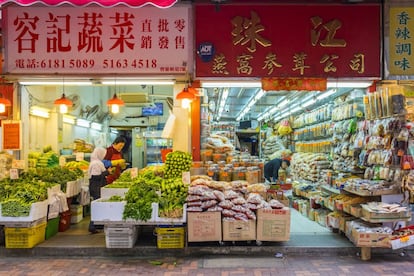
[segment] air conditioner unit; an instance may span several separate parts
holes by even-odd
[[[148,98],[148,94],[147,93],[137,92],[135,93],[120,93],[119,96],[124,102],[126,106],[141,106],[151,104],[151,103]]]

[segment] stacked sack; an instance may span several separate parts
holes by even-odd
[[[280,209],[285,206],[277,200],[273,199],[268,202],[265,200],[266,188],[264,184],[250,184],[246,181],[234,181],[230,182],[218,181],[213,181],[209,176],[194,176],[189,187],[187,199],[187,212],[220,211],[224,219],[229,220],[239,220],[246,221],[250,219],[256,220],[256,215],[255,211],[259,209]]]
[[[292,155],[290,170],[291,168],[291,174],[294,179],[299,179],[308,180],[313,182],[317,182],[318,180],[322,179],[321,174],[325,169],[331,168],[332,164],[328,159],[328,155],[323,153],[296,153]]]

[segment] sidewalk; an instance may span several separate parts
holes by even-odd
[[[276,253],[291,256],[297,255],[302,256],[357,256],[359,250],[344,235],[331,232],[325,228],[322,232],[309,227],[305,228],[298,221],[292,226],[290,240],[286,242],[263,242],[257,245],[256,241],[212,242],[189,243],[182,249],[157,249],[157,238],[153,232],[153,228],[147,226],[142,228],[138,236],[138,240],[133,248],[106,248],[105,233],[91,234],[87,231],[89,220],[85,219],[81,222],[73,225],[65,232],[61,232],[31,249],[10,249],[0,246],[0,257],[26,257],[30,256],[43,257],[117,257],[121,256],[140,257],[185,257],[208,256],[249,256],[274,257]],[[384,254],[398,254],[402,250],[396,251],[389,249],[378,248],[372,250],[373,255],[377,253]]]

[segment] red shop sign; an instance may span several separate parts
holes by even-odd
[[[123,1],[115,0],[39,0],[0,0],[0,5],[4,5],[6,3],[15,3],[23,6],[27,6],[36,3],[41,2],[47,5],[53,6],[57,6],[64,3],[68,3],[77,6],[84,6],[93,3],[103,6],[114,6],[120,4],[125,4],[132,7],[141,7],[147,5],[151,5],[162,8],[172,7],[178,0],[135,0],[121,0]]]
[[[280,5],[276,4],[262,5],[222,5],[218,11],[211,5],[204,5],[200,4],[195,7],[196,18],[195,22],[197,55],[196,64],[196,77],[311,77],[322,78],[367,77],[380,78],[380,28],[380,8],[379,4],[349,5]]]
[[[135,9],[124,7],[105,8],[101,7],[50,7],[46,8],[42,7],[4,7],[3,12],[5,27],[5,55],[4,72],[12,74],[41,74],[72,73],[76,74],[84,72],[100,74],[104,73],[111,74],[115,72],[122,74],[183,74],[186,70],[186,65],[191,68],[193,59],[190,55],[192,44],[190,40],[191,24],[189,20],[190,8],[185,6],[162,9],[152,7],[146,7]]]
[[[262,78],[261,82],[262,84],[262,89],[266,91],[325,91],[327,88],[327,80],[323,78]]]

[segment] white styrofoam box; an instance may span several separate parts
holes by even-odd
[[[129,188],[110,188],[102,187],[101,190],[101,198],[109,198],[116,195],[117,196],[125,197],[125,194],[128,192]]]
[[[156,220],[154,221],[166,224],[184,223],[187,222],[187,204],[184,204],[183,208],[183,212],[181,217],[177,218],[173,218],[159,217],[159,207],[158,203],[154,203],[157,205],[153,207],[153,212],[155,216]],[[157,210],[154,210],[155,209]]]
[[[123,220],[123,213],[126,205],[126,201],[114,202],[109,202],[104,199],[98,199],[91,202],[91,221],[97,221],[101,222],[105,221],[118,222],[128,222],[134,224],[139,224],[152,223],[156,222],[155,211],[159,209],[157,209],[157,203],[152,203],[152,215],[150,220],[144,221],[135,220],[131,219]]]
[[[1,203],[0,206],[0,222],[27,222],[34,221],[38,220],[47,216],[48,208],[48,200],[44,200],[44,201],[32,203],[29,215],[24,217],[10,217],[2,216],[1,207]]]
[[[112,202],[102,201],[102,199],[98,199],[91,202],[91,220],[94,221],[123,221],[123,214],[126,203],[126,201],[116,202]]]
[[[66,189],[66,196],[69,197],[67,198],[72,197],[80,193],[81,187],[83,180],[81,179],[77,179],[79,180],[69,181],[67,182]]]
[[[49,188],[47,188],[48,200],[51,201],[54,196],[60,192],[61,192],[61,185],[59,184],[57,184]]]
[[[138,236],[138,232],[136,230],[136,226],[124,227],[111,227],[105,226],[105,235],[106,247],[109,248],[132,248],[135,244]]]

